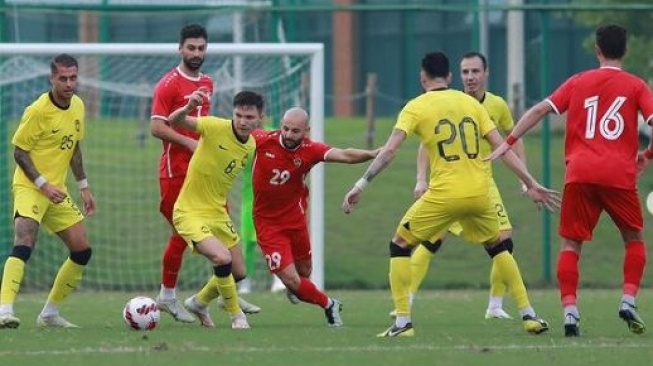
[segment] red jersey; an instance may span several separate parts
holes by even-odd
[[[638,111],[649,121],[653,116],[653,96],[647,84],[638,77],[614,67],[602,67],[577,74],[568,79],[547,100],[558,115],[568,111],[565,141],[565,154],[566,172],[565,183],[590,183],[626,189],[634,189],[636,185],[636,159],[638,151]]]
[[[151,118],[158,118],[167,121],[170,114],[177,109],[186,105],[189,95],[200,87],[205,87],[211,96],[213,92],[213,81],[210,76],[203,74],[196,78],[185,75],[177,66],[159,80],[155,88],[151,112]],[[182,146],[167,141],[163,141],[163,152],[161,156],[159,168],[159,178],[185,177],[192,152]],[[197,108],[197,113],[191,116],[208,116],[210,107],[210,101],[205,101],[203,105]],[[183,135],[191,137],[197,140],[200,136],[192,131],[177,127],[171,127],[177,132]]]
[[[284,147],[281,141],[281,134],[280,130],[272,131],[256,130],[253,134],[256,140],[256,151],[252,167],[252,180],[254,196],[253,212],[255,221],[262,219],[273,219],[275,224],[287,227],[300,227],[306,225],[306,215],[307,201],[309,192],[304,180],[309,171],[317,164],[324,161],[327,154],[331,147],[323,143],[313,141],[307,138],[295,150],[290,150]]]

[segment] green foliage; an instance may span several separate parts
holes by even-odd
[[[518,320],[483,320],[487,297],[485,291],[454,291],[422,292],[416,300],[413,313],[416,334],[415,338],[381,339],[374,337],[392,323],[387,314],[392,307],[389,291],[339,291],[332,294],[343,301],[344,327],[337,329],[327,328],[322,309],[306,304],[290,305],[283,294],[257,293],[248,295],[247,299],[261,305],[264,310],[259,314],[248,317],[252,329],[248,331],[230,330],[228,316],[212,305],[211,312],[219,328],[206,330],[196,325],[177,323],[164,313],[158,328],[151,332],[128,331],[121,317],[122,306],[136,293],[76,293],[62,305],[62,314],[82,329],[37,329],[34,321],[46,297],[45,293],[21,294],[15,310],[23,322],[18,330],[1,330],[0,357],[3,365],[40,366],[116,366],[156,365],[161,366],[196,365],[258,365],[275,366],[312,365],[436,365],[451,366],[486,365],[523,366],[526,359],[529,366],[570,365],[613,365],[625,362],[629,365],[646,365],[653,356],[653,337],[633,335],[616,315],[620,290],[608,291],[581,290],[582,338],[564,339],[558,293],[554,290],[531,292],[530,297],[538,313],[550,322],[552,331],[536,336],[525,334]],[[645,320],[653,319],[652,295],[645,291],[640,298],[640,313]],[[514,317],[517,313],[508,300],[506,310]]]
[[[653,80],[653,69],[650,64],[651,62],[650,51],[653,47],[653,23],[651,20],[650,12],[646,11],[630,10],[632,11],[596,11],[576,12],[572,14],[576,21],[593,29],[598,26],[608,24],[618,24],[626,27],[629,33],[629,40],[628,53],[624,63],[624,68],[628,71],[638,75],[647,80]],[[620,5],[624,2],[620,0],[573,0],[573,3],[598,5],[601,4],[611,4]],[[594,35],[593,33],[584,41],[584,46],[589,52],[593,52],[594,48]],[[627,3],[636,4],[650,4],[650,0],[634,0]]]

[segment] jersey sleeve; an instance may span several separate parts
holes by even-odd
[[[82,99],[80,98],[79,97],[80,111],[80,117],[81,115],[80,122],[80,129],[79,133],[78,138],[81,142],[85,137],[86,127],[86,118],[85,105]]]
[[[562,114],[568,110],[571,97],[573,92],[573,88],[579,75],[575,75],[568,79],[561,85],[546,99],[558,115]]]
[[[167,121],[169,115],[174,111],[170,109],[172,109],[174,101],[175,89],[172,83],[168,83],[160,82],[156,87],[153,96],[152,108],[151,113],[151,118],[159,118]]]
[[[497,129],[495,124],[490,117],[487,111],[479,103],[478,105],[477,112],[479,128],[480,128],[480,135],[485,136],[491,131]]]
[[[412,100],[402,109],[398,116],[397,121],[394,128],[404,131],[409,137],[413,133],[418,123],[419,119],[419,111],[415,104]]]
[[[28,107],[24,112],[17,130],[12,139],[12,144],[21,149],[27,151],[31,151],[35,145],[43,131],[43,128],[40,117],[35,108]]]
[[[311,146],[312,158],[314,164],[325,161],[327,153],[331,150],[332,150],[332,147],[326,144],[321,142],[316,142],[314,140]]]
[[[647,123],[651,122],[653,119],[653,94],[650,88],[645,84],[647,83],[642,82],[638,95],[638,106],[641,113]]]
[[[506,102],[501,97],[499,105],[500,111],[500,116],[498,121],[496,121],[497,125],[501,128],[502,131],[509,132],[514,128],[514,121],[510,110]]]

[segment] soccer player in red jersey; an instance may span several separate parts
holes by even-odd
[[[252,176],[254,197],[253,214],[258,243],[264,255],[270,272],[277,275],[289,291],[289,298],[294,304],[298,300],[320,306],[324,309],[328,324],[335,327],[343,325],[340,315],[341,303],[319,290],[309,278],[312,270],[310,238],[308,232],[306,211],[309,192],[304,180],[312,167],[321,162],[334,162],[352,164],[364,162],[374,158],[379,150],[343,149],[335,148],[323,143],[310,140],[307,136],[310,130],[308,113],[297,106],[286,111],[281,122],[280,130],[272,131],[256,130],[253,134],[256,140],[256,152],[252,168]]]
[[[213,94],[214,84],[211,77],[200,71],[206,54],[208,38],[206,30],[202,25],[190,24],[182,28],[180,33],[179,48],[181,62],[160,79],[155,88],[151,113],[151,134],[163,141],[163,152],[160,159],[159,170],[160,193],[161,197],[159,210],[171,225],[172,231],[162,258],[162,274],[161,289],[157,299],[160,309],[172,315],[179,322],[194,322],[194,317],[188,313],[176,298],[176,285],[184,254],[187,245],[183,238],[175,231],[172,222],[173,207],[183,184],[191,157],[197,147],[199,135],[193,131],[169,125],[168,116],[174,111],[186,105],[189,96],[197,89],[203,88],[209,96]],[[196,110],[193,117],[208,116],[211,104],[208,98]],[[234,265],[234,276],[237,281],[245,277],[244,266]],[[259,312],[260,308],[242,301],[241,306],[246,313]]]
[[[646,250],[642,235],[643,223],[642,211],[636,185],[637,174],[644,168],[647,158],[653,157],[653,149],[638,153],[638,111],[649,124],[653,118],[653,96],[647,84],[641,79],[622,70],[622,60],[627,50],[627,30],[617,24],[598,27],[595,33],[596,41],[595,51],[601,67],[574,75],[566,81],[546,99],[531,108],[521,119],[504,144],[490,155],[490,159],[494,159],[507,151],[516,140],[533,127],[546,115],[551,112],[558,114],[567,113],[567,123],[565,141],[566,172],[559,231],[562,241],[557,268],[557,275],[560,288],[566,336],[578,336],[580,319],[577,303],[577,291],[579,279],[578,263],[583,242],[592,239],[592,234],[602,211],[607,212],[621,233],[625,247],[625,255],[623,265],[623,291],[618,314],[627,324],[631,333],[644,333],[645,324],[636,311],[635,301],[646,264]]]

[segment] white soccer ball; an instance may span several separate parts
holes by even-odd
[[[157,325],[160,319],[160,311],[155,301],[148,297],[139,296],[128,301],[123,310],[123,318],[127,325],[129,327],[134,330],[153,330]]]

